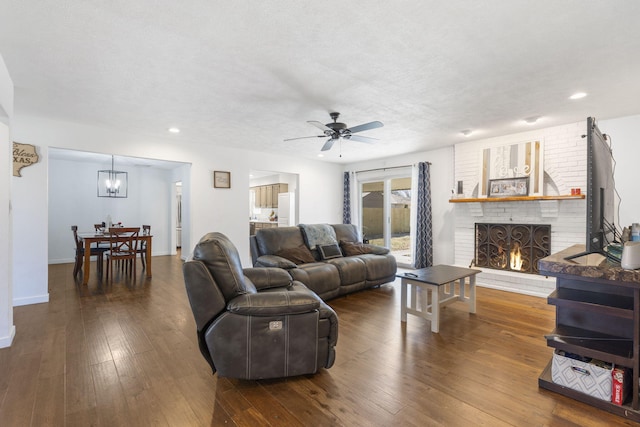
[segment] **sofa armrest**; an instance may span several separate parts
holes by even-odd
[[[240,295],[232,300],[227,305],[227,310],[232,313],[249,316],[269,316],[308,313],[317,310],[320,306],[321,300],[311,291],[304,289],[305,290],[291,291],[269,292]]]
[[[289,260],[285,258],[275,255],[263,255],[258,258],[255,264],[256,267],[272,267],[286,269],[296,268],[296,264]]]
[[[254,285],[259,290],[278,287],[285,287],[291,285],[292,279],[287,271],[281,268],[264,267],[262,268],[246,268],[242,270],[244,274]]]

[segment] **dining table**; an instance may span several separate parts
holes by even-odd
[[[88,283],[90,275],[90,268],[91,246],[97,244],[105,242],[110,243],[110,236],[108,232],[102,234],[94,232],[79,232],[78,237],[84,241],[84,251],[83,286]],[[138,240],[146,242],[146,249],[145,256],[146,266],[145,270],[147,279],[152,277],[152,268],[151,270],[152,260],[151,254],[152,252],[152,234],[139,234]],[[127,239],[127,236],[122,236],[121,239]]]

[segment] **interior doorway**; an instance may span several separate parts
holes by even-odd
[[[299,178],[298,174],[293,174],[284,172],[251,170],[249,183],[250,183],[248,198],[249,202],[249,231],[251,236],[257,229],[282,226],[290,226],[298,224],[299,212],[298,182]]]
[[[96,171],[110,168],[112,156],[107,154],[49,147],[48,154],[48,263],[74,262],[69,249],[69,228],[59,224],[71,224],[78,225],[81,232],[93,230],[93,224],[104,221],[108,215],[115,221],[130,226],[150,225],[153,238],[153,255],[175,255],[177,246],[176,231],[176,182],[181,182],[182,207],[181,223],[183,231],[180,246],[190,247],[189,236],[190,223],[189,219],[190,163],[125,156],[116,156],[116,168],[128,172],[130,184],[128,198],[119,199],[97,198],[96,189]]]
[[[176,244],[175,242],[176,249],[181,249],[182,245],[182,181],[175,182],[175,226]]]

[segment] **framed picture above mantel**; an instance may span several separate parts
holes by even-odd
[[[529,192],[529,177],[521,177],[519,178],[491,179],[489,181],[489,186],[488,197],[511,197],[528,196]]]
[[[478,197],[542,196],[544,187],[543,148],[543,139],[536,139],[531,141],[495,146],[482,149],[480,156],[480,172]],[[500,189],[494,185],[500,180],[505,180],[501,182],[503,191],[496,191]],[[505,189],[511,184],[518,186],[509,190]],[[513,182],[505,181],[512,180]]]

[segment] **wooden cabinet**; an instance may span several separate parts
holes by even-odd
[[[278,208],[278,193],[288,192],[288,184],[284,183],[277,183],[279,184],[274,184],[252,187],[251,190],[255,192],[255,208]]]
[[[288,184],[280,183],[281,184],[276,184],[272,185],[272,207],[277,208],[278,206],[278,194],[288,192]]]
[[[587,261],[583,264],[564,260],[573,253],[578,253],[585,247],[577,246],[541,260],[539,264],[540,274],[556,277],[556,289],[548,298],[548,303],[556,307],[556,327],[546,338],[549,347],[580,355],[597,359],[631,369],[633,374],[631,388],[627,402],[621,406],[602,400],[553,382],[551,378],[551,360],[539,378],[539,387],[554,391],[599,408],[636,421],[640,421],[639,400],[640,350],[640,272],[622,270],[619,264],[614,264],[598,255],[588,255],[594,259],[593,265]]]
[[[269,185],[263,187],[263,191],[265,192],[265,205],[264,207],[268,208],[272,208],[274,207],[273,203],[273,199],[272,195],[273,191],[273,186]]]
[[[267,201],[267,196],[266,187],[264,186],[260,186],[262,187],[259,187],[260,200],[260,204],[259,207],[264,208],[265,208],[269,207]]]

